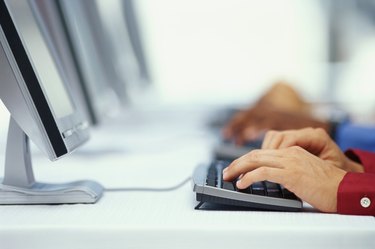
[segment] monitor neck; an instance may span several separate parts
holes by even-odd
[[[35,180],[32,167],[28,136],[24,132],[19,126],[12,116],[10,118],[8,135],[7,140],[6,154],[5,163],[5,169],[3,183],[4,184],[17,187],[28,187],[32,186],[35,182]]]

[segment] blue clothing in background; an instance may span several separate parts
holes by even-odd
[[[357,148],[363,150],[375,152],[375,126],[367,126],[363,125],[353,124],[349,122],[343,122],[336,127],[336,131],[335,138],[336,142],[343,151],[344,151],[350,148]]]

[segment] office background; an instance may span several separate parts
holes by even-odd
[[[346,109],[366,115],[373,113],[375,101],[371,90],[375,76],[372,72],[372,63],[375,59],[375,43],[374,14],[367,10],[373,6],[370,1],[364,0],[326,1],[308,0],[256,1],[236,0],[232,1],[198,0],[163,0],[157,1],[142,0],[134,2],[139,19],[141,35],[153,85],[148,88],[135,89],[131,99],[135,104],[154,103],[172,105],[231,105],[251,103],[271,85],[277,80],[284,80],[296,87],[307,100],[315,102],[334,101],[345,104]],[[2,120],[6,119],[7,113],[2,106],[0,116]],[[1,131],[6,130],[7,122],[1,122]]]

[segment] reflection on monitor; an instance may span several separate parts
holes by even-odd
[[[64,75],[57,65],[40,30],[28,1],[8,0],[0,0],[0,22],[1,26],[0,33],[0,75],[1,79],[0,92],[1,99],[11,114],[6,151],[5,170],[4,177],[0,186],[0,204],[70,203],[93,203],[101,196],[102,187],[97,183],[90,181],[82,181],[63,184],[43,184],[35,182],[31,164],[30,152],[28,146],[28,137],[52,160],[56,159],[71,152],[88,139],[88,125],[80,108],[71,96],[69,86]]]

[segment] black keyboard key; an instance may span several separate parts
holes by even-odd
[[[214,179],[207,179],[206,182],[208,186],[216,187],[216,180]]]
[[[223,181],[223,183],[222,188],[225,189],[229,190],[234,191],[236,190],[234,184],[233,186],[233,182],[225,181]]]
[[[250,185],[248,188],[242,189],[238,189],[238,191],[243,193],[252,194],[252,189]]]
[[[211,173],[210,172],[207,176],[207,180],[208,179],[216,180],[217,176],[216,171],[215,174]]]
[[[283,196],[283,195],[279,186],[279,184],[273,182],[265,181],[264,182],[266,189],[267,195],[271,197],[282,198]]]
[[[264,183],[266,187],[267,191],[268,189],[275,190],[280,190],[279,184],[273,182],[265,181],[264,182]]]
[[[298,197],[292,192],[287,189],[281,185],[280,185],[282,192],[284,198],[289,199],[298,199]]]
[[[251,187],[251,190],[252,194],[259,195],[265,196],[263,195],[267,194],[265,192],[265,190],[263,182],[257,182],[253,183],[250,187]]]
[[[280,190],[276,190],[272,189],[271,190],[267,190],[267,196],[271,197],[282,198],[283,196],[282,192]]]

